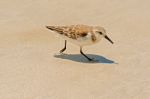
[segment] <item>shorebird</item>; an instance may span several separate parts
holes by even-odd
[[[78,45],[80,48],[80,53],[86,58],[90,61],[94,60],[93,59],[88,57],[88,56],[84,54],[82,50],[83,46],[91,45],[97,43],[103,38],[107,39],[109,42],[113,44],[113,41],[106,35],[106,31],[103,27],[97,26],[80,25],[71,25],[69,26],[46,26],[46,28],[50,29],[50,30],[55,32],[59,34],[60,34],[61,37],[64,38],[65,42],[65,44],[64,48],[60,50],[60,53],[63,53],[66,49],[67,41],[69,41],[73,43],[74,44]]]

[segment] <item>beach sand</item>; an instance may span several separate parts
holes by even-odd
[[[149,7],[150,1],[146,0],[126,0],[124,1],[118,0],[49,0],[1,0],[0,3],[1,7],[0,12],[0,99],[150,99],[150,28],[150,5]],[[45,28],[46,25],[71,25],[73,24],[83,24],[97,26],[101,26],[105,28],[109,37],[114,41],[113,45],[104,39],[100,42],[94,45],[85,47],[83,49],[88,56],[94,58],[99,61],[93,62],[88,62],[79,52],[79,47],[68,42],[66,53],[63,55],[59,55],[58,52],[64,45],[64,40],[59,37],[54,33]]]

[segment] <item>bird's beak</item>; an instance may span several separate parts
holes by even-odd
[[[113,44],[114,42],[106,35],[105,34],[105,39],[106,39],[111,43]]]

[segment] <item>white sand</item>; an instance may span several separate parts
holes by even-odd
[[[0,99],[150,99],[150,4],[150,0],[88,0],[16,0],[1,0],[0,3],[0,72]],[[66,53],[69,54],[63,56],[55,55],[64,45],[64,41],[53,34],[55,34],[45,28],[45,25],[69,25],[71,24],[76,24],[99,25],[105,27],[108,33],[108,34],[115,43],[114,45],[103,39],[102,42],[95,45],[84,48],[84,52],[90,55],[90,57],[94,57],[100,62],[93,63],[89,63],[84,57],[79,54],[79,48],[69,43]]]

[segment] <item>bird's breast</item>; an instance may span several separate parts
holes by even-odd
[[[99,35],[93,34],[89,32],[90,33],[86,33],[88,34],[84,36],[78,36],[76,39],[70,38],[64,35],[60,35],[62,38],[68,41],[69,41],[74,44],[80,46],[86,46],[94,44],[100,41],[101,37]]]

